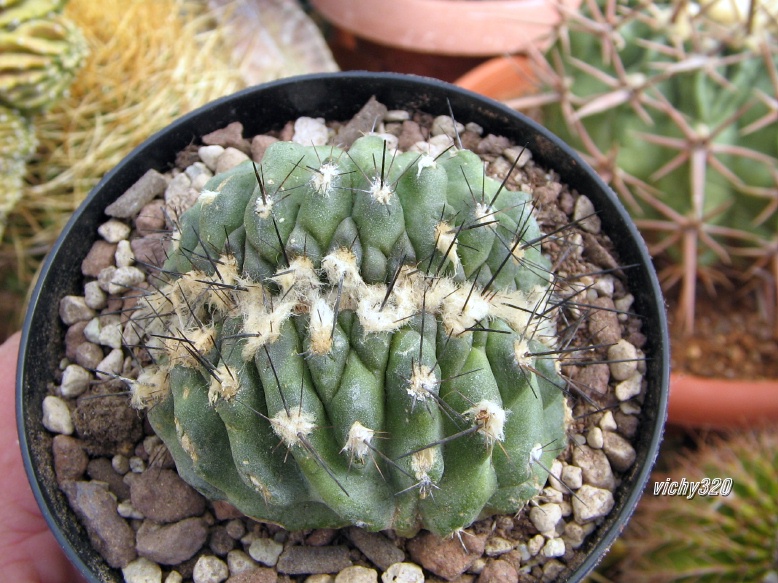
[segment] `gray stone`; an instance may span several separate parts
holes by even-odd
[[[383,534],[372,532],[356,527],[351,527],[348,532],[349,537],[356,547],[381,570],[385,570],[395,563],[401,562],[405,560],[405,553]]]
[[[340,545],[325,547],[290,546],[281,554],[275,568],[281,573],[292,575],[323,573],[337,573],[351,565],[348,547]]]
[[[205,510],[205,501],[204,497],[182,480],[175,471],[167,469],[152,468],[140,474],[132,483],[130,492],[133,506],[150,519],[160,523],[167,523],[176,522],[186,518],[202,515]]]
[[[585,445],[581,445],[572,449],[572,454],[573,464],[581,468],[584,483],[601,488],[609,489],[613,489],[615,484],[615,480],[611,466],[605,454],[602,450],[593,449]]]
[[[477,583],[515,583],[518,579],[518,573],[515,567],[509,562],[505,560],[491,560],[487,561],[477,580]]]
[[[573,512],[576,520],[579,524],[584,524],[595,520],[608,514],[613,507],[614,503],[614,499],[611,490],[599,488],[585,484],[577,491],[577,496],[572,499]]]
[[[89,535],[91,543],[111,567],[118,568],[123,568],[136,558],[135,543],[135,534],[126,521],[117,514],[117,503],[104,483],[79,481],[65,484],[63,488],[68,498],[70,505],[81,520]]]
[[[283,545],[270,538],[256,538],[251,544],[248,550],[249,555],[255,560],[267,566],[275,566],[283,550]]]
[[[67,295],[60,300],[59,307],[59,316],[63,323],[68,326],[80,321],[90,320],[96,315],[95,311],[86,304],[86,300],[83,296]]]
[[[227,564],[217,557],[210,555],[203,555],[197,561],[194,567],[193,574],[193,583],[221,583],[229,577],[229,570]]]
[[[68,481],[80,480],[83,476],[86,470],[89,460],[87,455],[82,446],[81,442],[77,439],[67,435],[59,434],[54,437],[52,447],[54,468],[58,483],[61,484]]]
[[[541,534],[545,534],[553,533],[556,525],[562,517],[561,507],[557,504],[544,504],[531,508],[529,515],[529,519]]]
[[[461,538],[457,537],[441,538],[429,532],[424,533],[408,541],[407,548],[414,561],[433,573],[445,579],[450,580],[454,579],[463,573],[472,565],[474,561],[482,556],[485,548],[485,536],[473,535],[466,533],[462,533]]]
[[[629,378],[636,372],[638,364],[637,356],[637,349],[630,343],[626,340],[620,339],[617,343],[609,347],[608,352],[609,365],[611,376],[618,381],[623,381]]]
[[[164,565],[176,565],[193,557],[202,547],[206,541],[208,533],[208,526],[202,518],[188,518],[175,523],[164,525],[146,519],[136,533],[136,548],[139,555]]]
[[[634,463],[636,459],[636,452],[633,446],[623,437],[615,432],[605,431],[603,434],[603,449],[611,465],[616,471],[623,472],[627,471]]]
[[[105,214],[112,217],[119,218],[131,218],[138,214],[144,206],[150,202],[156,197],[162,194],[167,186],[167,181],[164,175],[153,169],[150,169],[122,195],[105,209]]]
[[[595,213],[595,207],[588,197],[582,195],[576,200],[573,213],[573,220],[578,222],[579,226],[584,230],[590,233],[595,234],[599,233],[601,226],[601,220]]]

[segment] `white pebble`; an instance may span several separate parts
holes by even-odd
[[[86,306],[95,310],[100,310],[107,305],[107,295],[100,287],[99,283],[96,281],[91,281],[84,285],[84,295]]]
[[[635,372],[628,378],[618,383],[614,390],[616,397],[621,401],[626,401],[636,396],[640,393],[642,384],[642,376],[639,372]]]
[[[70,364],[65,369],[63,373],[60,389],[60,394],[64,397],[70,398],[79,396],[87,389],[92,378],[91,373],[82,367],[76,364]]]
[[[385,122],[400,122],[410,120],[410,112],[403,110],[390,110],[386,112],[383,118]]]
[[[538,534],[531,538],[527,543],[527,550],[531,556],[536,556],[541,550],[545,543],[545,539],[542,534]]]
[[[634,345],[623,339],[621,339],[615,344],[609,347],[608,352],[609,366],[612,378],[619,381],[623,381],[628,379],[634,374],[637,369],[638,362],[637,357],[637,351]]]
[[[283,545],[272,539],[266,538],[256,538],[250,545],[248,551],[249,555],[255,560],[267,566],[274,566],[283,550]]]
[[[329,135],[328,129],[325,124],[323,118],[313,118],[304,116],[297,119],[294,124],[294,133],[292,139],[293,142],[306,146],[315,145],[326,145]]]
[[[335,577],[335,583],[377,583],[378,577],[376,570],[358,565],[343,568]]]
[[[183,577],[178,571],[172,570],[167,576],[164,581],[164,583],[183,583]]]
[[[567,487],[573,490],[575,490],[581,487],[583,483],[582,476],[582,471],[580,467],[572,465],[565,465],[562,471],[561,477]]]
[[[578,222],[579,226],[584,230],[590,233],[595,234],[599,233],[601,226],[601,219],[595,214],[595,207],[588,197],[582,195],[576,200],[573,213],[573,220]]]
[[[112,467],[118,474],[123,475],[127,474],[130,470],[129,461],[127,457],[121,454],[117,454],[113,456],[111,461]]]
[[[421,567],[415,564],[406,562],[400,562],[392,565],[381,575],[381,579],[382,583],[424,583],[425,578]]]
[[[195,187],[195,182],[200,183],[203,178],[209,179],[213,176],[213,172],[208,168],[206,164],[200,162],[196,162],[184,169],[185,176],[189,178],[190,182],[190,186]],[[222,155],[227,150],[222,149]]]
[[[249,157],[242,151],[229,146],[219,158],[217,163],[216,172],[221,173],[229,170],[249,159]],[[193,184],[195,181],[193,178]]]
[[[134,507],[129,500],[121,501],[117,506],[117,513],[124,518],[129,519],[141,519],[145,518],[143,514]]]
[[[69,409],[65,401],[58,397],[54,396],[46,396],[43,401],[42,407],[43,413],[42,418],[42,422],[45,428],[54,433],[60,434],[71,435],[74,431],[74,427]]]
[[[603,433],[601,428],[595,426],[590,429],[587,434],[587,443],[591,448],[596,449],[602,449],[603,445]]]
[[[100,320],[97,316],[89,321],[83,331],[84,335],[89,342],[96,344],[100,344],[100,335],[101,325]]]
[[[464,131],[464,126],[462,123],[454,121],[451,116],[445,115],[441,115],[434,118],[430,131],[432,136],[445,135],[454,139],[457,135],[461,135]]]
[[[499,536],[492,536],[487,540],[484,551],[486,555],[492,557],[504,554],[512,550],[514,545],[511,541]]]
[[[127,224],[115,219],[111,219],[98,227],[97,231],[104,239],[110,243],[117,243],[122,240],[126,240],[129,236],[131,228]]]
[[[135,261],[135,255],[131,248],[130,242],[127,240],[123,240],[118,243],[114,256],[117,267],[127,267],[132,265]]]
[[[194,567],[193,574],[193,579],[194,583],[220,583],[229,577],[229,570],[227,564],[216,556],[210,555],[203,555],[197,561]]]
[[[546,557],[550,558],[563,556],[565,553],[565,544],[563,539],[559,538],[552,538],[547,541],[542,550],[542,554]]]
[[[227,554],[227,562],[231,575],[236,575],[248,571],[253,570],[258,566],[251,558],[251,557],[242,550],[234,549]]]
[[[541,534],[547,535],[553,532],[557,523],[561,518],[562,513],[559,505],[551,503],[537,506],[532,508],[529,513],[529,519]]]
[[[122,327],[120,322],[115,323],[111,323],[102,327],[99,334],[99,344],[115,349],[121,348],[123,344]]]
[[[608,514],[613,507],[614,503],[614,499],[611,490],[599,488],[585,484],[577,491],[576,497],[572,499],[573,510],[576,522],[583,524],[595,520]]]
[[[613,416],[612,412],[609,410],[604,412],[598,424],[600,428],[604,431],[615,431],[619,428]]]
[[[162,583],[162,571],[159,565],[145,558],[139,558],[129,563],[122,571],[125,583]]]
[[[122,350],[117,348],[110,351],[108,355],[100,361],[97,367],[97,374],[98,378],[105,380],[111,379],[121,374],[124,362],[124,356]]]
[[[139,474],[146,470],[146,465],[143,459],[137,456],[132,456],[129,460],[129,468],[132,473]]]
[[[95,316],[95,311],[88,306],[84,297],[80,296],[67,295],[60,300],[59,309],[59,314],[63,323],[68,326],[80,321],[89,320]]]
[[[206,145],[208,146],[203,146],[198,149],[198,154],[200,158],[209,170],[213,171],[215,170],[218,159],[224,151],[224,147],[219,145]]]

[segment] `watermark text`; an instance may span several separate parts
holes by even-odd
[[[707,478],[697,481],[693,481],[683,478],[679,481],[668,478],[664,481],[660,482],[655,482],[653,486],[653,494],[656,496],[684,496],[688,499],[692,499],[696,496],[727,496],[731,493],[733,484],[732,478]]]

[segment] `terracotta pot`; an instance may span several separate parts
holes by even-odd
[[[532,68],[531,61],[528,57],[519,55],[494,57],[480,64],[457,79],[454,83],[463,88],[497,100],[506,101],[510,99],[527,95],[535,91],[537,87],[537,78]]]
[[[668,422],[675,425],[687,427],[720,429],[747,428],[766,423],[778,424],[778,380],[761,380],[706,378],[677,373],[671,375]]]
[[[567,9],[576,9],[581,0],[484,0],[474,1],[450,0],[309,0],[318,12],[331,23],[358,36],[381,44],[417,52],[450,55],[484,57],[521,51],[532,44],[541,48],[548,46],[551,31],[559,19],[560,3]]]

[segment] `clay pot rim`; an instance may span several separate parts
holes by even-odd
[[[485,57],[524,50],[531,44],[542,49],[550,44],[552,30],[559,20],[560,5],[566,10],[575,10],[582,0],[480,0],[476,2],[457,0],[311,0],[312,4],[323,17],[340,28],[377,43],[414,51],[444,55]]]

